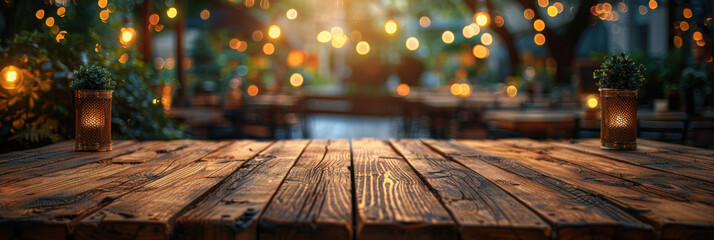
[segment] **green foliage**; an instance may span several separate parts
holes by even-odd
[[[75,79],[70,82],[70,87],[76,90],[90,89],[93,90],[114,90],[116,83],[111,77],[111,73],[105,68],[92,64],[94,65],[88,66],[84,65],[79,67],[80,68],[74,71],[74,75]]]
[[[702,64],[696,64],[686,68],[682,71],[682,75],[680,85],[682,89],[703,89],[708,87],[710,77],[710,73],[708,67]]]
[[[597,81],[596,83],[598,87],[603,88],[626,89],[639,89],[642,85],[645,79],[643,74],[647,69],[641,64],[637,64],[624,53],[617,55],[613,55],[609,58],[606,57],[600,68],[594,71],[593,76]]]

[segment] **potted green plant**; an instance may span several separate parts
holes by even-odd
[[[620,150],[636,150],[637,125],[637,113],[638,107],[637,92],[642,85],[645,79],[643,74],[646,70],[644,65],[635,63],[628,55],[622,54],[606,57],[600,68],[594,71],[593,76],[600,91],[601,105],[601,148],[605,149]]]
[[[111,79],[111,73],[106,69],[96,65],[90,66],[80,66],[74,73],[74,78],[70,83],[70,87],[74,89],[73,96],[76,120],[75,151],[107,151],[111,150],[111,116],[112,94],[117,82]]]

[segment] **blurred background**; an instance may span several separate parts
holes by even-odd
[[[624,52],[647,68],[645,84],[639,92],[639,137],[714,148],[714,112],[712,39],[714,2],[703,0],[301,0],[6,0],[0,2],[0,31],[2,59],[0,67],[19,69],[20,79],[0,78],[0,151],[28,148],[74,137],[74,119],[68,82],[78,65],[97,63],[108,68],[120,82],[114,94],[112,130],[115,139],[237,138],[285,139],[290,138],[396,138],[400,137],[459,138],[582,138],[599,136],[599,95],[592,73],[608,55]]]

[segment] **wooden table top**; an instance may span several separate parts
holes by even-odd
[[[711,239],[714,234],[714,151],[639,139],[638,150],[633,152],[603,151],[597,139],[549,141],[536,141],[528,139],[491,140],[434,140],[397,139],[389,140],[361,139],[357,140],[205,141],[198,140],[156,141],[115,141],[114,150],[107,152],[74,152],[71,140],[40,148],[0,154],[0,239],[353,239],[654,239]]]

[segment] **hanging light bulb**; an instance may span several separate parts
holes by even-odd
[[[21,70],[14,66],[10,65],[6,67],[0,72],[1,79],[0,84],[3,88],[10,90],[12,89],[16,89],[20,87],[23,81],[23,75],[21,72]]]

